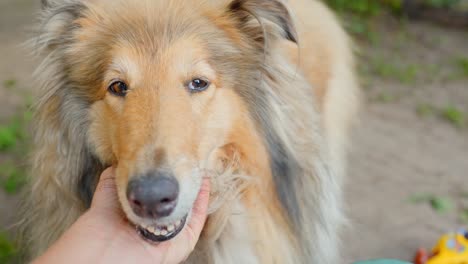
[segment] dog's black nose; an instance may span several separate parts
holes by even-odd
[[[176,205],[179,192],[179,185],[177,179],[171,175],[157,172],[153,172],[142,176],[134,177],[129,183],[127,187],[127,198],[135,214],[141,217],[150,218],[156,218],[168,216],[172,213]]]

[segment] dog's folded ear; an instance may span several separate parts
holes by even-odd
[[[275,36],[281,36],[293,42],[297,43],[297,35],[291,15],[286,6],[279,0],[233,0],[229,6],[229,12],[236,20],[243,32],[256,41],[264,43],[266,37]]]

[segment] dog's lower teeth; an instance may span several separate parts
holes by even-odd
[[[159,237],[163,236],[169,238],[174,233],[181,228],[182,222],[184,220],[179,220],[174,223],[166,226],[148,225],[141,225],[141,229],[142,227],[147,232]]]

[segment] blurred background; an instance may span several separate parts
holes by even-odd
[[[337,13],[346,28],[355,39],[358,68],[364,97],[361,117],[353,134],[349,165],[350,169],[345,190],[345,195],[350,222],[344,233],[342,246],[345,263],[363,259],[386,258],[412,259],[418,247],[432,248],[441,234],[468,225],[468,0],[325,0]],[[32,51],[20,45],[33,36],[34,18],[40,7],[39,0],[0,0],[0,263],[14,263],[18,250],[14,243],[15,221],[21,188],[25,181],[30,134],[28,125],[31,118],[30,106],[36,89],[31,76],[37,62],[28,54]]]

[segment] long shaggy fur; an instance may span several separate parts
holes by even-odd
[[[242,197],[264,183],[242,170],[242,158],[230,159],[231,165],[213,173],[213,192],[215,200],[204,234],[187,263],[338,263],[337,234],[342,223],[341,186],[346,167],[345,154],[348,130],[356,110],[357,95],[349,40],[328,10],[320,3],[314,0],[310,7],[300,11],[301,1],[226,0],[229,9],[226,15],[247,35],[241,42],[241,52],[227,50],[213,59],[234,61],[247,73],[238,83],[236,92],[244,102],[267,151],[272,179],[281,208],[278,220],[273,220],[265,214],[263,219],[249,218],[250,212]],[[79,66],[79,62],[66,60],[74,40],[73,32],[80,27],[76,22],[88,10],[87,1],[73,0],[44,1],[39,36],[34,40],[35,48],[44,59],[36,72],[40,96],[36,108],[32,170],[22,222],[25,246],[33,257],[45,251],[89,206],[97,179],[107,164],[95,154],[95,150],[89,140],[90,112],[92,101],[82,83],[75,83],[70,76],[72,68]],[[323,92],[313,92],[315,83],[298,69],[303,51],[314,47],[302,47],[301,37],[310,33],[294,26],[305,21],[294,21],[297,13],[311,11],[317,16],[309,19],[323,20],[321,28],[317,28],[316,36],[326,38],[334,54],[324,59],[324,66],[330,69],[323,77]],[[291,43],[296,42],[299,48],[294,62],[285,57],[283,38]],[[253,237],[245,227],[252,222],[257,229],[257,237]],[[84,54],[82,60],[94,60],[92,56]],[[89,82],[94,81],[91,73]]]
[[[26,194],[22,223],[23,229],[21,238],[30,252],[38,253],[42,252],[66,230],[89,205],[89,198],[84,199],[81,193],[89,190],[80,190],[81,182],[89,177],[95,178],[103,169],[86,144],[87,136],[83,127],[88,126],[87,110],[90,104],[74,92],[73,84],[69,82],[65,63],[62,58],[69,41],[67,33],[73,26],[72,21],[78,17],[80,12],[84,8],[82,4],[70,1],[44,10],[42,20],[40,36],[34,40],[35,47],[41,55],[45,56],[36,73],[40,97],[36,103],[36,110],[34,118],[34,147],[30,182]]]

